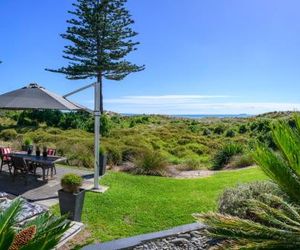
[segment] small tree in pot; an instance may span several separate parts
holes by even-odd
[[[62,180],[61,178],[61,183],[62,189],[58,191],[59,196],[60,210],[62,215],[67,214],[69,219],[75,221],[81,221],[82,208],[83,208],[85,194],[85,190],[80,188],[82,185],[83,179],[79,175],[70,173],[63,176]]]
[[[32,152],[33,147],[32,142],[33,141],[29,138],[25,138],[23,142],[22,149],[24,151],[28,152],[28,154],[31,154]]]

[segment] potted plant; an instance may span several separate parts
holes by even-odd
[[[22,151],[26,151],[31,154],[32,152],[33,147],[32,142],[33,141],[29,138],[25,138],[23,142],[22,149]],[[28,151],[32,150],[31,151],[31,152]]]
[[[39,146],[36,146],[36,156],[39,157],[40,157],[41,153],[40,148]]]
[[[62,189],[58,191],[59,198],[59,202],[61,215],[63,215],[68,214],[68,218],[71,220],[80,222],[81,220],[82,209],[83,207],[85,194],[85,190],[80,188],[82,186],[83,178],[76,174],[71,173],[63,176],[62,180],[61,178],[61,183]]]
[[[99,175],[102,176],[104,175],[106,171],[107,159],[107,154],[104,148],[102,147],[100,147],[100,164]]]
[[[43,148],[43,157],[47,157],[48,155],[47,147],[45,145]]]

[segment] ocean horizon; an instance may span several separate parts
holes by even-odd
[[[246,114],[152,114],[155,115],[159,115],[171,117],[182,118],[196,119],[211,118],[245,118],[253,116],[254,115]],[[124,113],[121,115],[126,116],[135,116],[144,115],[142,114],[136,114]]]

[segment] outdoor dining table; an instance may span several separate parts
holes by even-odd
[[[51,169],[51,176],[53,176],[53,170],[55,166],[55,164],[59,163],[64,162],[68,159],[67,158],[58,156],[49,156],[45,157],[43,156],[39,156],[33,155],[35,154],[30,155],[24,152],[13,152],[9,154],[10,156],[23,158],[26,161],[30,161],[28,162],[34,163],[38,165],[38,167],[41,167],[43,172],[43,181],[47,180],[46,179],[46,171],[47,169]]]

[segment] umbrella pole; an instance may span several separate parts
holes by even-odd
[[[95,110],[94,114],[95,122],[95,148],[95,153],[94,178],[94,189],[98,190],[99,188],[99,177],[100,157],[100,118],[101,114],[100,109],[100,84],[98,81],[95,85]]]

